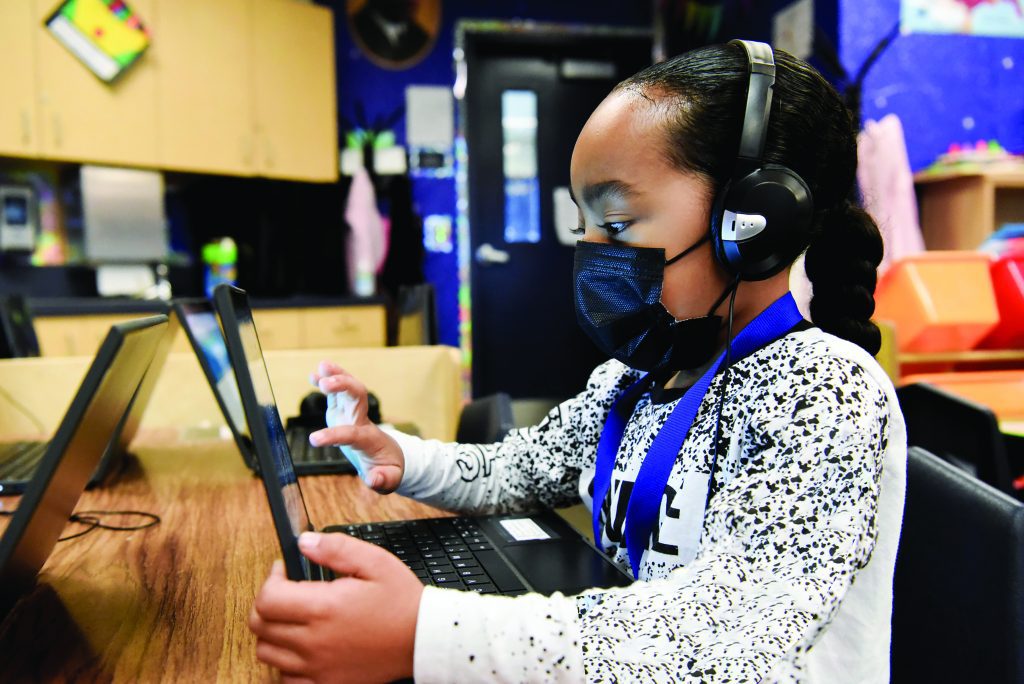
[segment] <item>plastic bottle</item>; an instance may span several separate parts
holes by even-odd
[[[202,259],[205,265],[204,272],[204,287],[207,297],[212,297],[214,288],[221,283],[237,284],[237,245],[231,237],[223,237],[218,240],[205,244],[202,249]]]

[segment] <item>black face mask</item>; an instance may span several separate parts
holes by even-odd
[[[666,262],[664,249],[577,241],[574,260],[575,306],[579,324],[596,345],[606,354],[633,368],[646,371],[692,369],[709,362],[717,347],[721,318],[713,313],[736,286],[732,282],[713,305],[707,316],[676,321],[660,302],[665,268],[693,251],[710,238],[707,236]]]

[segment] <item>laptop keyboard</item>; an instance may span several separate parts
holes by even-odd
[[[314,446],[309,443],[310,428],[300,426],[289,428],[286,432],[292,459],[295,464],[306,463],[322,463],[347,462],[347,460],[336,446]]]
[[[7,481],[26,481],[30,479],[43,456],[48,444],[44,442],[15,442],[13,443],[0,444],[0,480]]]
[[[495,551],[475,520],[468,518],[440,518],[432,519],[337,526],[335,529],[385,548],[400,558],[416,575],[424,585],[474,591],[486,594],[496,593],[511,595],[525,593],[527,589],[501,556]]]

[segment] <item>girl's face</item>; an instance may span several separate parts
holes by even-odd
[[[668,260],[695,243],[709,232],[712,189],[708,181],[694,174],[681,172],[666,160],[665,150],[668,143],[663,127],[664,114],[658,107],[634,92],[616,91],[603,101],[588,120],[577,141],[571,163],[571,187],[579,212],[579,224],[583,240],[602,243],[617,242],[633,246],[663,248]],[[666,267],[661,301],[669,313],[679,320],[705,315],[729,283],[727,275],[715,260],[709,241],[679,261]]]

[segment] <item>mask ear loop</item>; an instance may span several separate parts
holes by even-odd
[[[664,264],[665,267],[670,266],[684,257],[697,249],[705,243],[710,240],[711,237],[710,232],[704,235],[701,239],[672,258],[665,261]]]
[[[722,412],[730,375],[731,365],[731,346],[733,338],[734,306],[740,279],[737,275],[732,285],[726,292],[730,292],[727,329],[727,341],[725,355],[723,376],[720,393],[717,404],[715,432],[708,484],[708,490],[705,505],[705,511],[715,490],[714,485],[718,459],[720,449]],[[712,312],[719,306],[725,295],[713,307]]]

